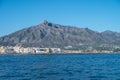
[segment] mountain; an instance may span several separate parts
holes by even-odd
[[[107,30],[107,31],[102,32],[101,34],[104,38],[105,39],[108,41],[105,43],[110,44],[120,45],[119,41],[120,43],[120,33]]]
[[[86,45],[91,46],[95,45],[108,44],[113,44],[120,45],[120,33],[110,31],[106,31],[101,33],[91,30],[87,28],[80,28],[72,26],[67,26],[51,23],[53,22],[49,22],[45,20],[43,22],[38,25],[27,28],[20,30],[8,35],[4,36],[0,38],[0,45],[7,46],[13,45],[11,46],[20,45],[26,47],[58,47],[62,48],[66,46],[77,46]]]

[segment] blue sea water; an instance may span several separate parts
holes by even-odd
[[[42,55],[21,55],[15,55],[11,54],[13,55],[0,55],[0,80],[120,80],[120,54],[60,54]]]

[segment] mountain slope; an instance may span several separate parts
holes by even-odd
[[[5,45],[3,46],[11,45],[15,46],[16,45],[21,45],[25,47],[34,47],[32,46],[37,47],[58,47],[62,48],[62,47],[71,45],[72,46],[90,45],[99,45],[105,43],[109,43],[109,41],[112,41],[107,38],[108,33],[107,35],[106,32],[100,33],[93,31],[87,28],[80,28],[69,26],[65,26],[57,24],[52,23],[47,21],[44,21],[44,22],[38,25],[24,29],[21,30],[6,36],[0,38],[0,45]],[[120,39],[119,36],[118,39]]]
[[[112,44],[120,45],[119,41],[120,43],[120,33],[107,30],[107,31],[102,32],[101,34],[104,38],[105,39],[108,41],[105,43]]]

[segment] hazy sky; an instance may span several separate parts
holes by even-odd
[[[45,19],[46,19],[51,22],[66,25],[71,25],[81,27],[83,28],[86,27],[93,30],[101,32],[106,30],[110,30],[120,32],[120,0],[0,0],[0,36],[6,35],[10,33],[14,32],[23,28],[29,27],[34,25],[41,24],[39,23]]]

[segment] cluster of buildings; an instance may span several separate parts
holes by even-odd
[[[61,53],[61,49],[59,48],[45,48],[33,47],[29,47],[25,48],[20,46],[0,46],[0,53],[3,54],[9,54],[14,53],[27,54],[40,54],[47,53],[45,54],[50,53]]]
[[[55,48],[47,48],[33,47],[25,47],[27,48],[20,46],[16,46],[18,45],[14,46],[0,46],[0,54],[13,54],[11,53],[16,54],[14,53],[18,54],[16,53],[23,54],[48,54],[59,53],[57,54],[62,53],[62,54],[67,53],[109,53],[116,52],[120,52],[120,47],[108,47],[104,46],[100,47],[97,49],[98,48],[88,47],[84,49],[77,49],[77,50],[72,47],[73,46],[67,46],[63,48],[65,49]]]

